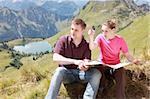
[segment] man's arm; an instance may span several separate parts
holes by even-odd
[[[65,57],[57,53],[54,53],[53,56],[53,61],[55,61],[59,63],[60,64],[68,65],[71,64],[80,65],[78,64],[83,63],[83,60],[79,60],[68,58]]]

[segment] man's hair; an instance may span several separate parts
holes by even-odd
[[[76,18],[78,19],[73,19],[72,22],[72,24],[80,25],[82,28],[83,29],[87,28],[86,27],[86,26],[85,22],[81,19]]]
[[[102,25],[105,25],[109,28],[111,29],[115,29],[116,27],[116,20],[114,19],[112,19],[107,21]]]

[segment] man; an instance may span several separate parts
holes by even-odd
[[[71,26],[71,30],[70,35],[64,36],[61,37],[56,44],[54,49],[53,60],[59,63],[59,67],[56,70],[51,80],[51,82],[50,87],[46,96],[45,99],[56,99],[62,82],[66,84],[71,83],[78,81],[83,81],[88,83],[85,91],[83,97],[83,99],[95,99],[99,86],[101,75],[101,74],[97,69],[93,68],[89,68],[89,67],[85,65],[85,61],[86,62],[91,59],[91,50],[89,49],[89,45],[86,41],[83,36],[83,33],[86,27],[86,26],[85,22],[81,19],[74,19],[72,22]]]

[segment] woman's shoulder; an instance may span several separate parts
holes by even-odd
[[[122,36],[118,35],[114,36],[116,37],[116,40],[121,42],[125,42],[125,40]]]
[[[101,33],[97,35],[96,38],[102,38],[103,36],[103,34]]]
[[[119,39],[123,39],[123,37],[117,34],[114,36]]]

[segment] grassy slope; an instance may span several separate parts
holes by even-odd
[[[142,16],[140,17],[134,20],[134,21],[130,26],[123,30],[118,33],[123,36],[126,40],[128,44],[130,49],[131,49],[132,52],[135,47],[135,50],[137,50],[137,52],[141,51],[140,52],[145,48],[145,47],[150,48],[150,35],[149,37],[150,33],[150,26],[149,28],[150,24],[150,19],[149,21],[150,17],[150,13],[146,14],[148,15]],[[139,53],[137,53],[135,52],[137,54]]]
[[[55,69],[57,65],[57,64],[52,61],[52,56],[51,54],[47,54],[35,61],[32,58],[34,57],[25,57],[21,60],[24,65],[18,70],[15,68],[11,67],[7,69],[3,72],[0,73],[0,91],[2,91],[0,95],[0,97],[3,97],[3,99],[7,98],[9,99],[13,98],[14,99],[18,97],[21,97],[21,99],[32,99],[34,96],[35,98],[37,93],[39,95],[40,99],[44,97],[46,93],[47,89],[49,85],[49,83],[51,76]],[[40,81],[37,80],[40,79]],[[7,61],[6,63],[8,63]],[[4,87],[4,91],[3,89]]]
[[[4,52],[0,52],[0,59],[1,63],[0,61],[0,67],[3,66],[9,65],[8,64],[10,61],[10,57],[9,53],[6,52],[8,51],[2,51]]]

